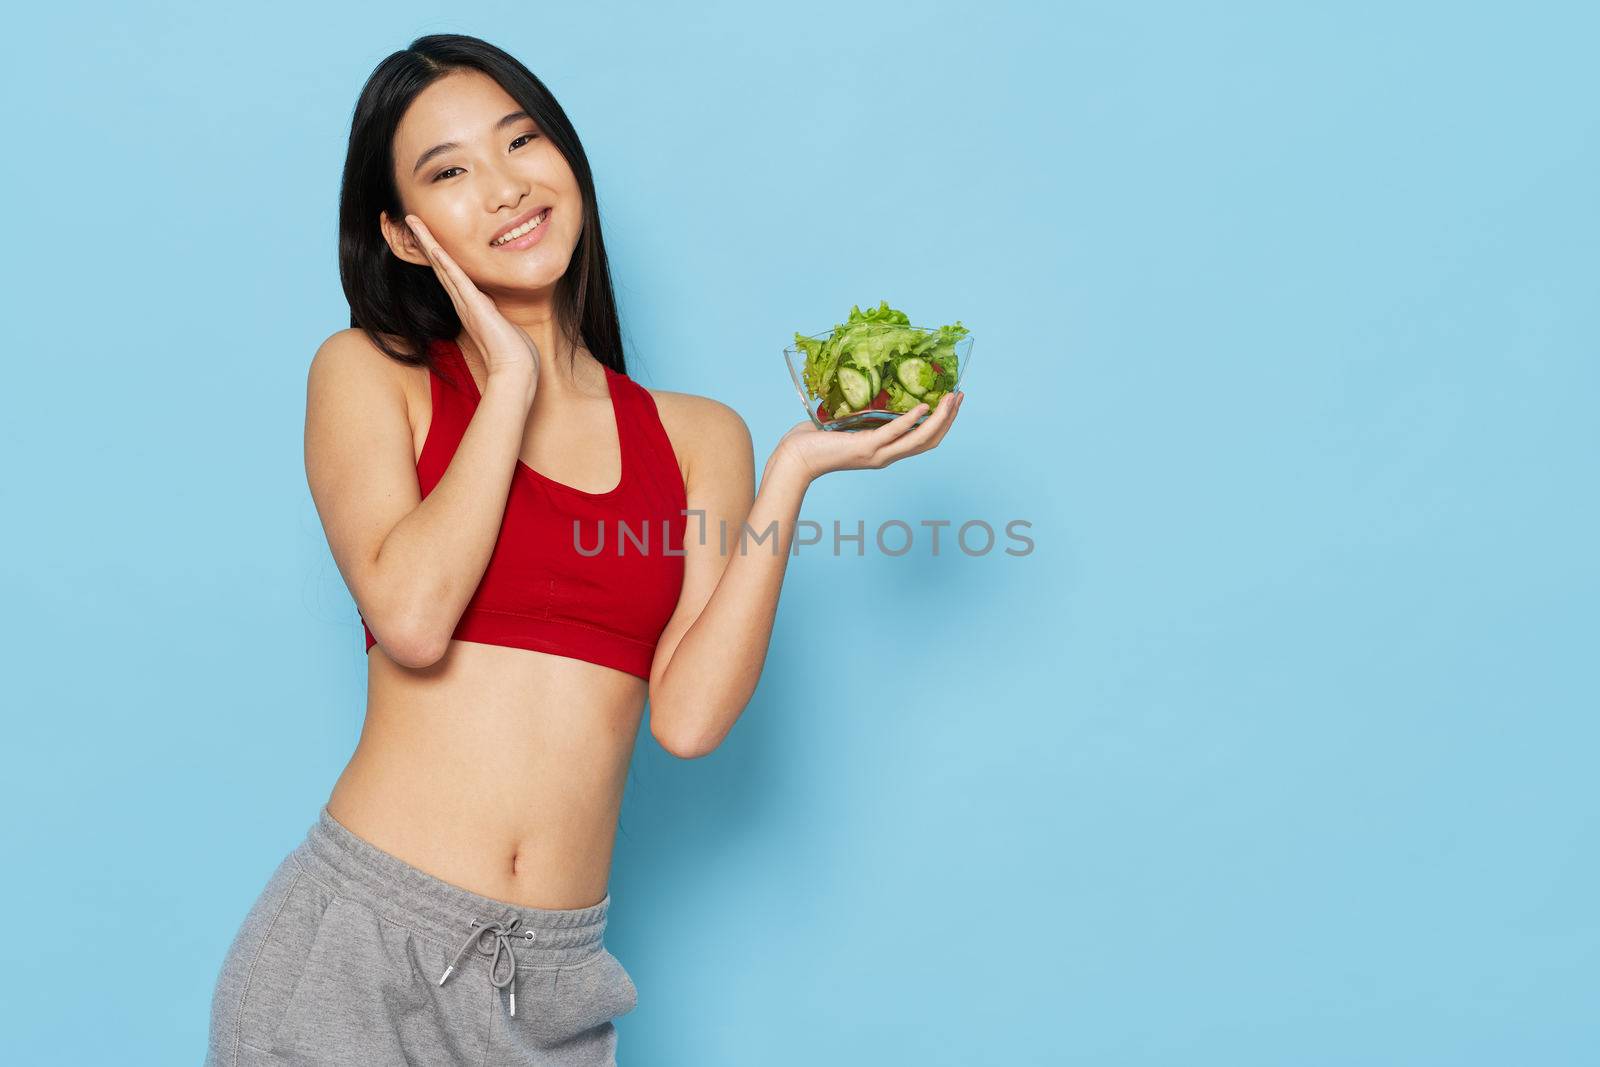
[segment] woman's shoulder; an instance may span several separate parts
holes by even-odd
[[[418,369],[400,362],[389,355],[368,332],[360,328],[351,327],[335,331],[320,344],[313,355],[310,369],[313,376],[324,371],[333,370],[342,375],[352,374],[398,382],[407,377],[406,372]],[[406,346],[402,338],[380,335],[392,349],[404,351]]]
[[[748,426],[734,408],[714,398],[688,393],[641,386],[655,403],[661,422],[677,455],[687,481],[695,467],[707,468],[711,459],[723,460],[751,455],[752,441]]]
[[[677,416],[705,420],[742,421],[736,411],[726,404],[713,398],[690,393],[641,386],[639,387],[649,394],[665,417],[669,408]]]
[[[321,344],[317,350],[318,357],[323,359],[323,353],[331,353],[327,358],[342,360],[363,360],[403,366],[385,352],[383,345],[387,345],[392,350],[404,352],[409,346],[406,339],[398,335],[370,332],[357,326],[335,330]]]
[[[426,411],[429,387],[427,367],[404,364],[389,356],[364,329],[353,327],[335,331],[324,340],[314,354],[308,369],[308,399],[332,393],[342,396],[344,403],[362,406],[394,403],[402,406],[408,421],[415,428],[419,411]],[[387,343],[400,350],[406,348],[401,338],[383,335]]]
[[[337,377],[344,381],[353,376],[369,378],[386,375],[387,367],[395,364],[363,329],[347,328],[336,331],[323,340],[314,352],[309,369],[312,380],[322,377]]]
[[[681,433],[686,440],[712,439],[716,440],[742,436],[748,437],[748,427],[737,411],[727,404],[713,398],[690,393],[643,387],[654,401],[663,423],[670,433]]]

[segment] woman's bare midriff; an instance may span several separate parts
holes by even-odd
[[[452,640],[443,659],[421,671],[395,665],[378,645],[369,650],[369,706],[358,746],[327,801],[330,814],[356,835],[437,878],[485,896],[528,907],[579,908],[598,903],[606,894],[622,795],[646,697],[644,679],[584,661],[513,648]]]
[[[421,670],[398,666],[376,645],[368,652],[368,708],[358,746],[327,801],[329,814],[358,836],[439,879],[488,897],[527,907],[578,908],[598,903],[606,894],[623,790],[648,691],[645,679],[586,661],[524,649],[452,640],[440,661]],[[432,415],[428,370],[397,365],[413,429],[413,458],[420,456]],[[610,419],[608,403],[594,419]]]

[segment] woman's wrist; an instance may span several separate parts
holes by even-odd
[[[765,489],[769,484],[778,489],[792,491],[802,496],[814,477],[804,462],[787,449],[779,448],[773,452],[767,461],[763,471],[760,488]]]
[[[483,391],[483,398],[504,393],[517,397],[524,410],[530,409],[537,385],[536,375],[531,368],[525,369],[513,367],[493,370],[488,374]]]

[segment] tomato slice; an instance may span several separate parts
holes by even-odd
[[[879,393],[873,398],[869,405],[870,409],[879,410],[886,410],[889,402],[889,398],[886,389],[880,389]]]
[[[817,417],[824,422],[830,421],[830,417],[824,402],[818,404],[817,413]]]

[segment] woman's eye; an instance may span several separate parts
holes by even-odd
[[[538,138],[538,134],[534,133],[527,133],[516,138],[512,143],[512,147],[517,147],[525,138],[529,140]],[[459,170],[460,168],[452,167],[440,172],[433,180],[436,181],[442,180],[453,171]]]

